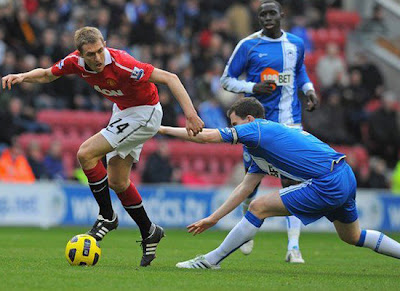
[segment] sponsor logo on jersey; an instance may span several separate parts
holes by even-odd
[[[260,58],[267,56],[268,56],[268,53],[259,53],[258,56]]]
[[[262,158],[253,156],[251,156],[253,160],[261,170],[268,174],[268,175],[280,178],[281,176],[279,170]]]
[[[97,84],[96,86],[95,84],[94,89],[104,95],[114,97],[118,96],[122,96],[124,95],[122,91],[120,89],[116,90],[112,90],[104,89],[100,88]]]
[[[131,78],[136,80],[140,80],[144,75],[144,70],[136,67],[135,66],[130,77]]]
[[[110,86],[112,87],[116,85],[118,83],[113,79],[106,79],[106,83]]]
[[[271,80],[275,81],[276,85],[279,86],[283,86],[292,85],[293,83],[293,77],[294,77],[292,72],[285,72],[279,73],[279,72],[275,70],[270,68],[267,68],[262,71],[260,77],[262,82],[263,81]],[[275,87],[274,90],[276,89]]]

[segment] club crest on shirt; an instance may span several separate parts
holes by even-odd
[[[249,153],[247,152],[243,152],[243,157],[245,161],[246,162],[250,162],[251,161],[251,157]]]
[[[295,59],[296,58],[295,51],[291,49],[288,49],[286,53],[287,57],[291,60]]]
[[[116,81],[112,79],[106,79],[107,86],[108,85],[112,87],[114,87],[116,85]]]

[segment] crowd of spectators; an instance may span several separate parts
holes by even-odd
[[[219,127],[228,125],[225,113],[227,108],[236,100],[237,96],[223,90],[219,83],[224,67],[236,44],[244,37],[260,29],[256,17],[259,0],[214,1],[210,0],[20,0],[13,1],[2,0],[0,4],[0,76],[30,70],[37,67],[48,67],[74,50],[73,34],[76,29],[86,25],[96,26],[100,29],[110,47],[125,50],[139,60],[178,74],[203,119],[208,127]],[[400,140],[396,106],[398,97],[388,90],[378,69],[364,54],[359,54],[356,61],[349,63],[336,43],[329,43],[316,66],[317,81],[322,104],[320,109],[304,116],[304,127],[328,143],[350,145],[363,144],[374,157],[371,163],[371,173],[376,170],[385,173],[394,168],[398,158]],[[12,145],[12,137],[23,132],[43,133],[51,130],[48,126],[35,120],[36,113],[45,108],[111,111],[111,103],[100,95],[83,81],[75,77],[65,77],[46,85],[24,83],[0,94],[0,121],[11,126],[0,129],[0,144]],[[327,8],[341,7],[341,1],[315,0],[281,0],[286,15],[284,29],[304,38],[307,55],[315,50],[307,29],[324,27],[324,14]],[[65,179],[60,162],[60,145],[53,144],[44,160],[37,145],[31,143],[27,157],[36,178]],[[163,125],[177,125],[181,111],[165,87],[160,87],[160,100],[164,109]],[[151,158],[162,161],[166,151],[161,150]],[[365,174],[366,187],[376,187]],[[170,175],[168,179],[178,179],[176,174]],[[152,178],[144,172],[144,180]],[[373,21],[379,18],[379,10]]]

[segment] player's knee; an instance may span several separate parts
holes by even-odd
[[[264,210],[263,204],[260,200],[256,199],[251,202],[249,206],[249,211],[258,217],[265,216],[265,208]]]
[[[108,181],[109,183],[109,187],[117,193],[120,193],[126,190],[129,186],[130,182],[129,180],[127,181],[121,179],[115,178],[110,178],[110,176]]]
[[[91,159],[89,150],[87,148],[83,143],[79,148],[77,153],[77,157],[82,166],[84,164]]]
[[[93,151],[90,150],[89,146],[88,146],[84,143],[83,143],[78,150],[77,155],[77,157],[79,162],[83,168],[88,168],[94,167],[99,159],[99,158],[94,155],[93,156]]]

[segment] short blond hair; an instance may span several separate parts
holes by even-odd
[[[84,27],[79,29],[75,32],[74,39],[75,45],[78,50],[82,53],[82,49],[83,45],[90,43],[91,44],[95,43],[99,40],[103,41],[104,43],[104,39],[100,30],[95,27],[86,26]]]

